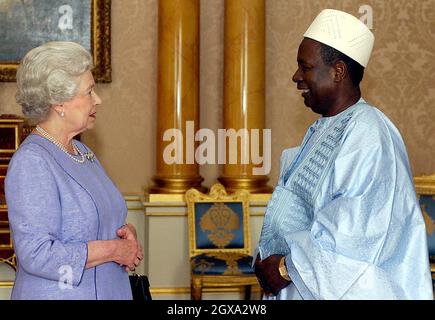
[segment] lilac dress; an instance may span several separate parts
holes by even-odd
[[[124,223],[127,213],[125,201],[98,161],[79,163],[73,160],[45,138],[32,134],[24,141],[11,160],[5,182],[5,191],[9,218],[18,265],[16,277],[11,299],[132,299],[130,286],[127,272],[115,262],[108,262],[86,270],[88,241],[99,240],[117,239],[116,230]],[[83,143],[75,142],[79,149],[84,153],[90,151]]]

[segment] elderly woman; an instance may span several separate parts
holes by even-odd
[[[11,160],[5,183],[5,189],[9,218],[18,265],[12,299],[132,299],[128,272],[138,266],[143,257],[143,251],[136,238],[136,231],[132,225],[124,224],[127,212],[126,206],[122,196],[90,149],[84,144],[72,138],[76,135],[94,127],[98,108],[102,101],[95,91],[95,83],[91,72],[92,58],[84,48],[73,42],[50,42],[32,50],[24,57],[17,74],[17,101],[22,106],[23,114],[37,124],[35,131],[26,138]]]

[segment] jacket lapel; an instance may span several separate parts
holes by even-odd
[[[79,163],[71,159],[68,155],[63,152],[56,146],[52,143],[46,139],[36,134],[32,134],[27,137],[23,144],[29,143],[33,143],[37,144],[46,150],[52,157],[52,158],[59,166],[62,169],[78,184],[88,193],[94,203],[95,207],[98,209],[96,200],[91,190],[93,190],[89,177],[87,177],[86,172],[88,170],[81,170],[80,166],[84,166],[95,165],[87,160],[83,163]]]

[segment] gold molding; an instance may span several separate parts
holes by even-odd
[[[4,122],[7,123],[23,123],[24,121],[24,119],[10,118],[0,118],[0,123]]]
[[[234,192],[237,190],[242,189],[250,191],[252,193],[256,192],[257,193],[269,193],[273,191],[273,188],[267,184],[269,178],[266,176],[252,176],[248,178],[243,177],[225,176],[218,177],[218,181],[224,185],[228,192]],[[234,166],[236,165],[232,165],[225,164],[224,167]],[[240,169],[244,167],[240,165],[237,165]]]
[[[143,207],[131,207],[127,206],[127,210],[130,211],[142,211],[143,213],[144,209]]]
[[[190,294],[191,290],[190,291],[190,287],[160,287],[152,288],[151,286],[150,291],[151,295],[173,294]],[[210,288],[208,287],[201,290],[205,293],[238,293],[242,294],[243,293],[242,288],[234,287],[222,287]],[[260,288],[258,285],[254,286],[253,285],[252,291],[257,293],[260,292]]]
[[[14,283],[14,281],[0,281],[0,288],[9,288],[11,289],[13,287]]]
[[[133,195],[123,194],[124,201],[126,202],[128,211],[142,211],[142,213],[145,209],[144,205],[143,204],[143,197],[142,197],[138,195]],[[136,202],[141,204],[139,205],[130,205],[128,204],[132,202]]]
[[[185,202],[156,202],[152,203],[148,202],[143,202],[144,208],[153,208],[174,207],[182,207],[187,208],[187,206]]]
[[[185,204],[184,194],[149,194],[148,198],[148,202],[146,202],[146,206],[168,206],[168,202],[172,203],[177,202],[183,204]],[[250,193],[249,198],[250,206],[262,206],[264,203],[267,204],[271,197],[271,193]],[[180,206],[177,203],[176,206]]]
[[[187,212],[145,212],[145,216],[154,217],[187,217]],[[252,217],[264,216],[265,213],[263,212],[256,212],[254,213],[250,212],[249,216]]]
[[[184,194],[172,194],[156,193],[152,193],[148,195],[148,201],[149,203],[158,202],[184,202]]]
[[[16,125],[12,124],[0,124],[0,130],[1,128],[6,129],[14,129],[15,137],[15,149],[0,149],[0,152],[3,153],[11,153],[15,152],[18,148],[20,143],[20,138],[19,131],[20,127]],[[19,120],[22,122],[23,122],[23,120]]]
[[[424,195],[434,195],[435,193],[435,175],[422,175],[424,176],[420,176],[414,177],[414,181],[417,194]]]
[[[135,202],[133,201],[139,202],[143,202],[143,198],[141,196],[137,195],[135,195],[123,194],[123,196],[124,200],[129,201]]]
[[[160,217],[187,217],[187,212],[147,212],[146,211],[145,216]]]
[[[265,215],[265,212],[257,212],[255,213],[250,213],[250,216],[253,217],[261,217]]]
[[[252,193],[251,192],[250,197],[251,206],[258,203],[268,203],[270,199],[272,194],[270,193]]]
[[[96,82],[108,83],[112,82],[111,53],[111,0],[92,0],[92,19],[91,23],[93,36],[92,43],[92,50],[94,62],[94,67],[93,72]]]
[[[204,179],[200,176],[195,176],[188,177],[177,177],[155,176],[153,179],[154,185],[148,189],[150,197],[154,194],[164,194],[179,195],[183,196],[186,191],[191,188],[196,188],[204,192],[206,191],[206,188],[202,187],[201,184]],[[199,165],[195,165],[196,167]]]

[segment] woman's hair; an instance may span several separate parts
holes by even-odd
[[[44,44],[29,51],[21,62],[17,72],[17,81],[18,91],[16,95],[17,102],[21,105],[23,114],[28,118],[37,122],[44,120],[48,114],[52,105],[57,104],[61,104],[72,99],[76,94],[79,84],[78,77],[87,71],[93,69],[92,56],[80,45],[74,42],[56,41],[52,41]]]

